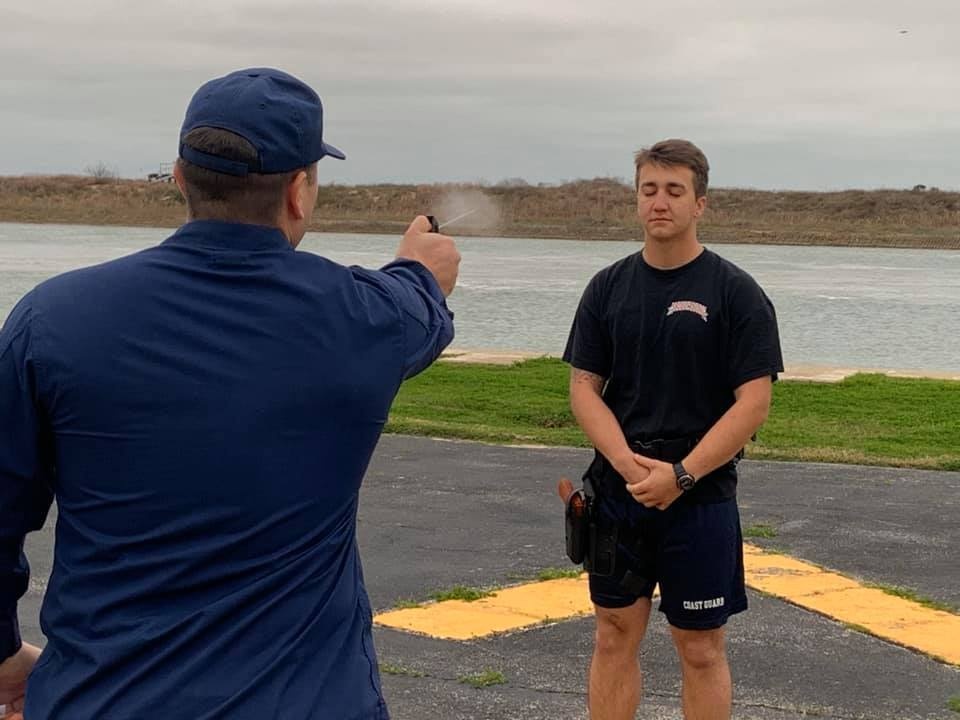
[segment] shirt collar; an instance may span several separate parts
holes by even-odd
[[[212,220],[195,220],[184,224],[171,236],[165,240],[163,244],[202,247],[216,249],[247,251],[293,249],[285,235],[277,227]]]

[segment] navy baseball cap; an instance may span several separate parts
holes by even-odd
[[[238,176],[254,173],[271,174],[292,171],[312,164],[326,155],[345,160],[345,153],[322,140],[323,110],[320,98],[308,85],[285,72],[269,68],[252,68],[238,71],[209,81],[199,88],[190,101],[181,130],[179,152],[180,157],[193,164],[213,171]],[[232,132],[244,138],[256,148],[258,155],[256,164],[237,161],[197,150],[185,144],[183,139],[190,131],[201,127],[217,128]]]

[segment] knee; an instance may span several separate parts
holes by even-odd
[[[722,637],[709,632],[694,632],[677,639],[677,648],[681,661],[686,669],[694,671],[700,671],[712,669],[726,662],[725,648]]]
[[[606,612],[597,616],[595,640],[595,649],[596,653],[603,656],[612,657],[624,656],[635,657],[639,650],[643,629],[638,623],[628,616],[614,612]]]

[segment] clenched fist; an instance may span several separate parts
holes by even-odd
[[[430,232],[431,227],[428,219],[422,215],[416,217],[406,231],[395,256],[420,262],[433,274],[445,296],[449,296],[456,284],[461,256],[451,237],[438,233]]]

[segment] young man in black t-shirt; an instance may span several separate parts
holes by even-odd
[[[642,250],[600,271],[585,288],[563,357],[571,366],[570,396],[573,414],[598,451],[584,478],[587,490],[593,494],[601,526],[617,534],[614,568],[593,568],[589,585],[597,619],[596,641],[589,677],[589,705],[592,720],[633,719],[642,693],[638,653],[648,623],[654,586],[660,585],[660,610],[666,614],[681,663],[684,715],[692,719],[730,718],[731,682],[722,629],[729,616],[746,609],[740,525],[736,502],[736,456],[767,417],[773,382],[783,369],[774,307],[749,274],[700,245],[696,224],[705,209],[709,166],[703,152],[685,140],[665,140],[635,155],[638,214],[645,230]]]

